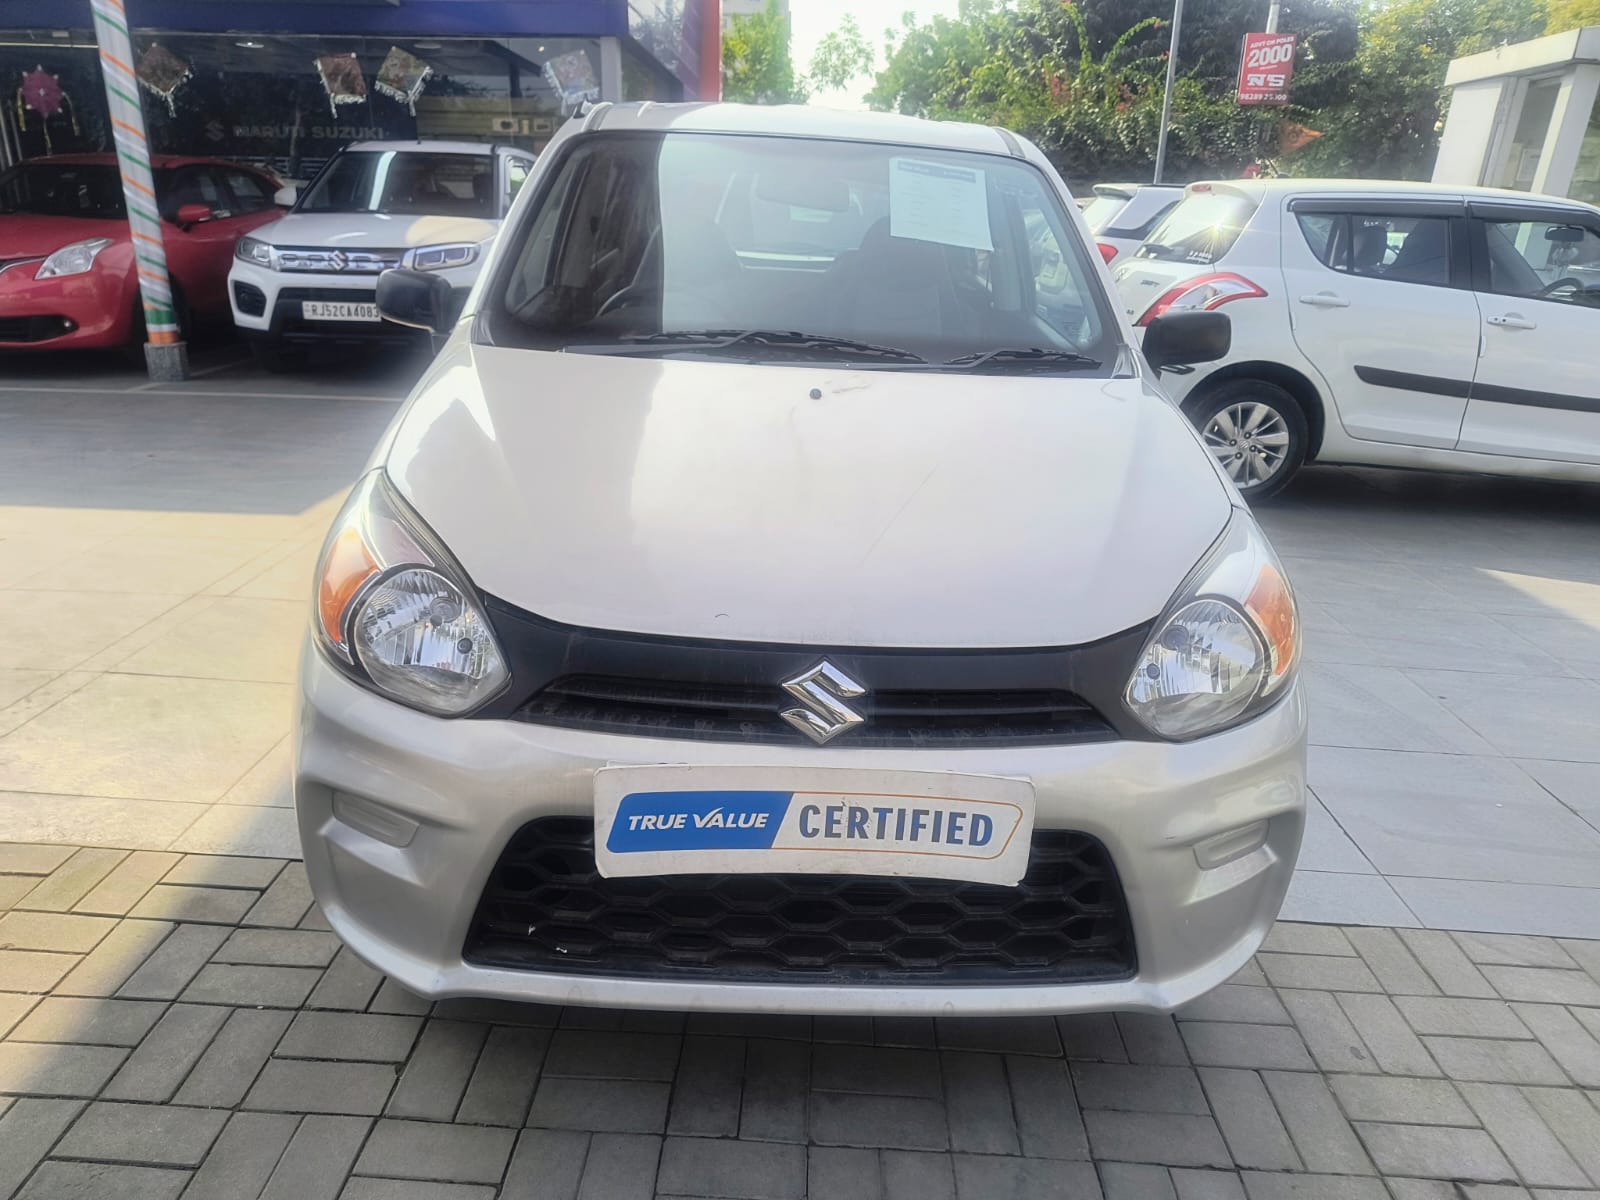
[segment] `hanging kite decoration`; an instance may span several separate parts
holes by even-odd
[[[433,72],[433,67],[399,47],[392,47],[380,68],[375,80],[375,86],[377,90],[408,106],[411,114],[415,116],[415,103]]]
[[[368,95],[366,83],[361,71],[356,53],[322,55],[315,62],[324,88],[329,98],[333,116],[338,117],[338,105],[364,102]]]
[[[16,104],[19,126],[25,129],[28,124],[28,110],[37,114],[47,153],[52,152],[50,133],[50,121],[64,110],[70,119],[74,136],[78,134],[75,108],[66,92],[61,87],[58,76],[46,71],[41,64],[32,72],[23,73],[20,86],[16,94]]]
[[[547,82],[560,98],[564,116],[574,112],[586,101],[599,100],[599,89],[593,66],[586,52],[580,49],[547,60],[543,68],[543,74]]]
[[[191,71],[188,63],[158,44],[152,44],[140,59],[137,65],[136,75],[142,86],[165,102],[170,116],[176,116],[174,94],[181,85],[191,78]]]

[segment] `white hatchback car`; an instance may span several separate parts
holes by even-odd
[[[1295,601],[1264,536],[1147,365],[1202,361],[1226,349],[1225,315],[1181,314],[1150,324],[1140,356],[1064,185],[1034,145],[992,128],[809,108],[601,104],[551,141],[452,331],[448,285],[433,272],[389,271],[376,289],[385,317],[450,334],[335,522],[318,567],[314,625],[302,661],[295,794],[307,873],[330,924],[362,958],[417,993],[664,1008],[952,1014],[1172,1008],[1221,983],[1248,960],[1278,913],[1301,841],[1306,725]]]
[[[1127,315],[1141,325],[1170,312],[1224,309],[1233,319],[1233,346],[1227,358],[1165,380],[1234,481],[1252,499],[1275,493],[1306,460],[1600,481],[1600,378],[1594,348],[1600,340],[1600,209],[1573,201],[1488,189],[1364,181],[1276,180],[1198,184],[1114,275]]]
[[[522,150],[465,141],[358,142],[337,153],[305,188],[285,187],[277,198],[292,211],[237,242],[228,290],[235,324],[269,370],[295,365],[304,351],[316,346],[417,340],[414,333],[381,321],[374,301],[377,276],[384,270],[402,266],[436,273],[452,287],[454,311],[459,312],[512,199],[533,168],[534,156]]]
[[[1134,251],[1173,207],[1182,200],[1186,189],[1176,185],[1102,183],[1093,186],[1093,199],[1082,209],[1102,259],[1109,265],[1114,265],[1124,256]]]

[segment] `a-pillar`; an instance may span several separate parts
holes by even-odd
[[[167,269],[162,228],[152,174],[149,148],[137,84],[128,20],[122,0],[91,0],[102,71],[139,280],[147,339],[145,355],[149,377],[156,382],[188,379],[187,351],[181,337],[174,295]]]

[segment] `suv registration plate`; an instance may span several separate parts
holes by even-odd
[[[361,303],[314,301],[301,301],[302,317],[307,320],[334,321],[380,322],[381,318],[375,303]]]

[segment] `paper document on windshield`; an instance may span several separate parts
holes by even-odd
[[[989,225],[985,171],[914,158],[896,157],[890,161],[890,232],[892,236],[987,251],[993,250]]]

